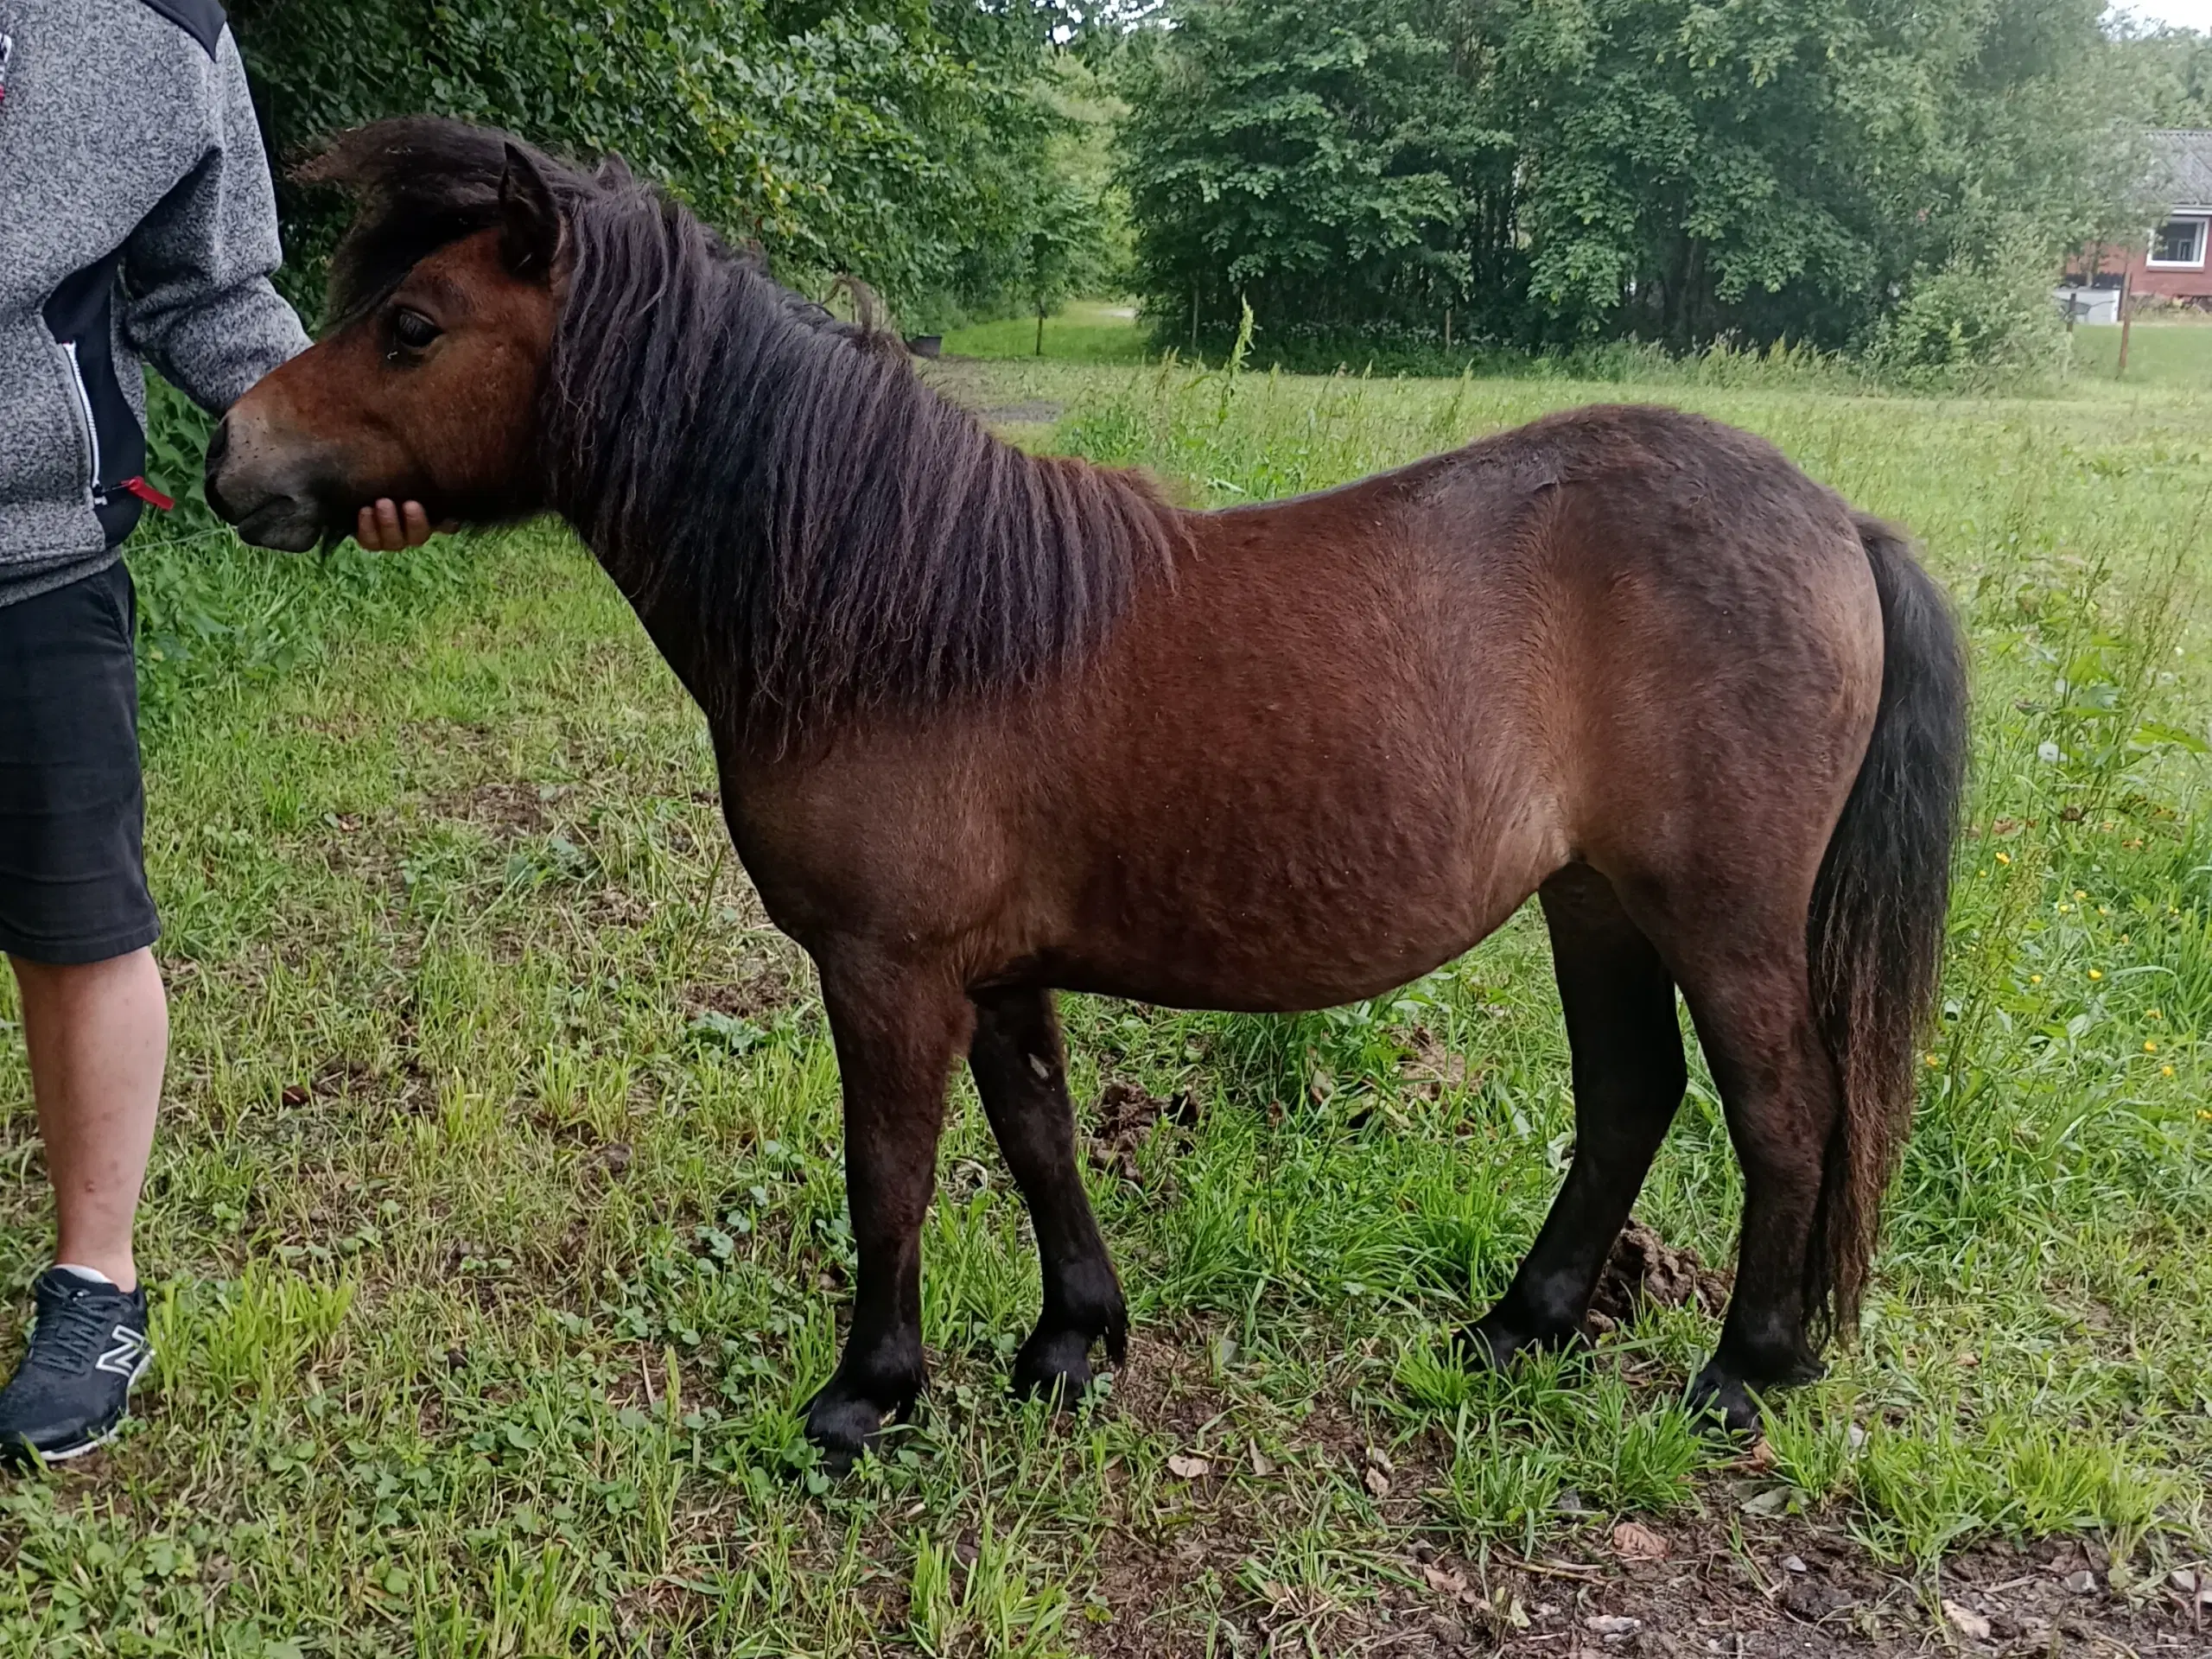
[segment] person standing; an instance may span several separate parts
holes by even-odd
[[[118,550],[147,506],[168,504],[145,476],[143,362],[214,413],[308,343],[298,320],[268,281],[281,260],[273,190],[236,42],[213,0],[0,0],[0,944],[12,967],[58,1229],[54,1263],[34,1281],[35,1321],[26,1351],[0,1395],[0,1454],[67,1459],[111,1439],[152,1357],[133,1248],[133,1220],[150,1150],[167,1054],[166,994],[152,949],[160,928],[145,877],[134,653],[135,593]],[[359,540],[372,550],[418,544],[431,533],[420,505],[380,502],[360,514]]]

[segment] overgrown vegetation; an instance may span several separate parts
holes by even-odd
[[[465,539],[383,561],[268,560],[225,543],[149,543],[134,556],[149,592],[189,579],[209,625],[149,667],[149,848],[177,1014],[176,1061],[143,1229],[162,1356],[138,1423],[105,1459],[0,1489],[0,1652],[29,1655],[745,1654],[1351,1651],[1441,1618],[1573,1643],[1624,1591],[1615,1567],[1514,1599],[1517,1557],[1607,1563],[1611,1524],[1634,1516],[1710,1567],[1702,1598],[1823,1541],[1904,1581],[1856,1607],[1860,1632],[1917,1644],[1973,1545],[2088,1529],[2121,1565],[2081,1617],[2166,1606],[2168,1573],[2203,1556],[2211,1471],[2212,1140],[2202,1035],[2212,1025],[2212,855],[2199,821],[2211,696],[2197,572],[2212,473],[2212,417],[2192,398],[1949,402],[1840,397],[1754,378],[1646,389],[1768,433],[1817,475],[1920,532],[1971,627],[1978,683],[1976,786],[1943,1012],[1863,1343],[1780,1411],[1763,1462],[1699,1439],[1675,1405],[1714,1328],[1695,1307],[1646,1306],[1584,1364],[1468,1376],[1444,1338],[1502,1284],[1547,1205],[1568,1146],[1567,1061],[1541,929],[1531,918],[1397,997],[1290,1020],[1194,1014],[1072,998],[1069,1022],[1093,1188],[1141,1324],[1110,1395],[1065,1422],[1004,1398],[1006,1363],[1038,1294],[1019,1204],[963,1083],[924,1248],[934,1391],[880,1463],[834,1487],[813,1474],[797,1409],[829,1369],[848,1274],[835,1062],[804,967],[766,925],[726,849],[702,726],[601,574],[557,532]],[[999,370],[983,401],[1066,404],[1062,446],[1160,467],[1209,502],[1319,487],[1615,388],[1554,380],[1392,382],[1045,365]],[[1670,1241],[1726,1261],[1733,1160],[1702,1072],[1638,1212]],[[47,1238],[29,1094],[13,1046],[0,1054],[1,1278],[27,1278]],[[240,644],[274,629],[289,645],[283,673]]]
[[[1039,290],[1039,265],[1107,245],[1113,232],[1096,186],[1067,153],[1090,130],[1088,72],[1054,42],[1076,25],[1058,6],[1025,0],[984,7],[954,0],[618,0],[608,5],[562,0],[369,1],[342,6],[248,0],[232,9],[270,133],[281,154],[377,116],[429,111],[508,128],[548,147],[586,156],[618,152],[734,236],[756,240],[786,281],[819,296],[832,274],[850,271],[878,288],[913,329],[1027,307]],[[291,281],[304,302],[337,227],[331,207],[287,189],[283,195]],[[1040,290],[1057,299],[1064,287],[1048,274]]]
[[[1162,341],[1220,340],[1248,302],[1264,323],[1260,352],[1298,362],[1302,344],[1357,334],[1370,345],[1476,338],[1522,347],[1629,335],[1681,351],[1723,338],[1761,347],[1780,339],[1832,350],[1881,340],[1881,360],[1909,372],[1947,373],[1967,353],[1986,372],[2047,365],[2048,331],[2015,327],[2010,290],[2056,270],[2064,250],[2132,220],[2140,158],[2123,124],[2145,102],[2139,76],[2099,29],[2103,0],[1977,0],[1932,9],[1914,0],[1779,0],[1755,6],[1623,0],[1566,6],[1518,0],[1467,5],[1447,0],[1211,0],[1176,10],[1176,27],[1136,56],[1122,166],[1135,214],[1139,281]],[[1967,280],[2001,300],[1961,334],[1949,327]]]

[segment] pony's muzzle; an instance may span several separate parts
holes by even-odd
[[[218,424],[207,448],[206,495],[210,506],[250,543],[289,551],[306,551],[319,544],[330,516],[327,505],[336,494],[336,481],[298,447],[277,442],[266,417],[241,404]]]

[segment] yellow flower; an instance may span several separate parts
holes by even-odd
[[[2040,984],[2043,981],[2043,976],[2039,974],[2031,974],[2029,981],[2032,984]]]
[[[2058,913],[2066,914],[2070,911],[2071,906],[2064,903],[2060,903],[2056,907]]]
[[[2162,1020],[2162,1014],[2158,1008],[2152,1008],[2145,1011],[2145,1018],[2155,1020]]]
[[[2161,1076],[2170,1077],[2175,1075],[2175,1068],[2171,1065],[2167,1065],[2161,1067]]]
[[[2157,1052],[2158,1045],[2154,1039],[2146,1039],[2143,1045],[2144,1050],[2146,1053],[2153,1053]]]
[[[2100,981],[2103,976],[2101,970],[2092,969],[2088,970],[2088,976],[2092,982]]]
[[[2074,899],[2078,901],[2086,899],[2088,896],[2085,890],[2075,890],[2073,894]]]
[[[2109,907],[2100,906],[2097,913],[2101,916],[2110,916]]]
[[[1941,1062],[1937,1055],[1932,1052],[1925,1055],[1925,1063],[1928,1066],[1932,1068],[1939,1066]]]
[[[2000,851],[1994,855],[1996,861],[2001,865],[2009,865],[2012,861],[2007,854]]]

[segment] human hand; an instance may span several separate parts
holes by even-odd
[[[410,500],[402,505],[385,497],[359,509],[355,539],[365,551],[393,551],[423,544],[435,533],[456,528],[451,522],[432,526],[421,503]]]

